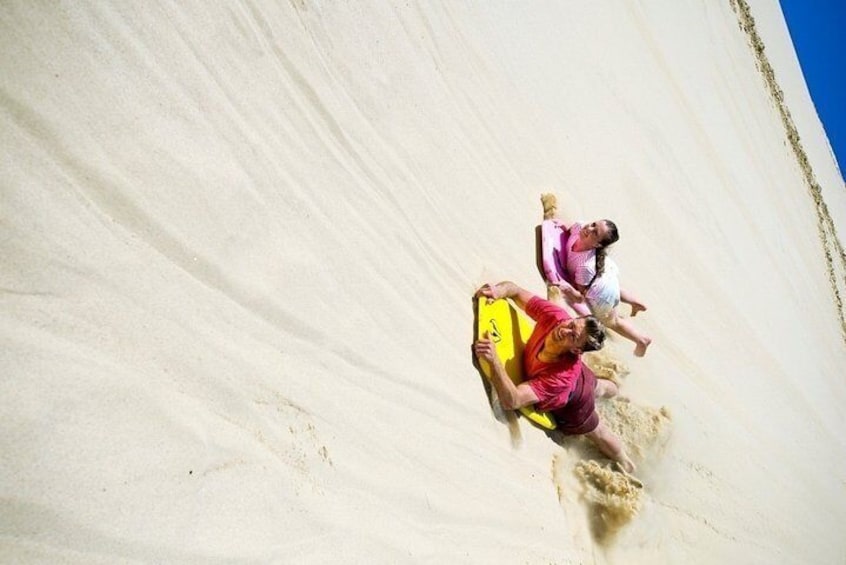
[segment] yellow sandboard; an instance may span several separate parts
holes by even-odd
[[[485,332],[489,332],[489,338],[496,346],[497,353],[508,375],[515,384],[521,383],[524,379],[522,360],[523,351],[533,329],[533,322],[529,319],[507,300],[501,299],[489,303],[486,298],[480,296],[477,300],[477,338],[484,338]],[[519,411],[531,421],[541,427],[551,430],[555,429],[556,423],[551,414],[537,411],[528,406]],[[483,359],[479,359],[479,366],[484,375],[490,380],[492,373],[492,369],[489,363]]]

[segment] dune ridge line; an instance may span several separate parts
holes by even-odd
[[[757,31],[750,7],[746,0],[728,0],[737,16],[739,26],[746,34],[756,57],[757,65],[770,94],[774,100],[791,147],[797,160],[817,214],[817,227],[826,261],[826,268],[833,299],[838,314],[843,342],[846,344],[846,313],[836,272],[839,267],[841,273],[846,274],[846,253],[838,236],[820,187],[806,153],[801,143],[800,137],[784,98],[783,92],[778,83],[773,69],[765,53],[765,46]],[[843,283],[846,288],[846,275]]]

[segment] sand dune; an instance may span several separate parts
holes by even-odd
[[[4,2],[0,9],[0,219],[1,454],[0,558],[5,562],[505,563],[835,563],[846,555],[840,524],[846,519],[844,335],[846,190],[804,85],[777,1],[663,2],[324,3],[199,2],[122,6]],[[623,235],[613,252],[624,282],[650,305],[637,322],[656,339],[645,358],[635,359],[628,344],[615,339],[598,359],[621,384],[626,400],[602,404],[637,456],[637,487],[579,440],[549,437],[520,419],[516,431],[497,418],[470,358],[473,291],[484,282],[510,279],[542,294],[533,240],[543,192],[555,192],[564,218],[614,218]]]

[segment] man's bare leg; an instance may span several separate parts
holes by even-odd
[[[617,384],[610,380],[597,378],[597,381],[594,393],[596,398],[611,398],[617,395],[619,390]]]
[[[635,465],[626,453],[622,442],[601,420],[596,429],[586,435],[604,455],[615,461],[617,461],[626,472],[631,473],[635,471]]]

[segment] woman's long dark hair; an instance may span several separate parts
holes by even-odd
[[[619,240],[619,231],[615,223],[607,219],[602,221],[604,221],[608,229],[605,239],[600,242],[600,246],[595,250],[595,273],[587,286],[589,288],[599,276],[601,276],[604,271],[605,265],[605,260],[607,252],[607,247]]]

